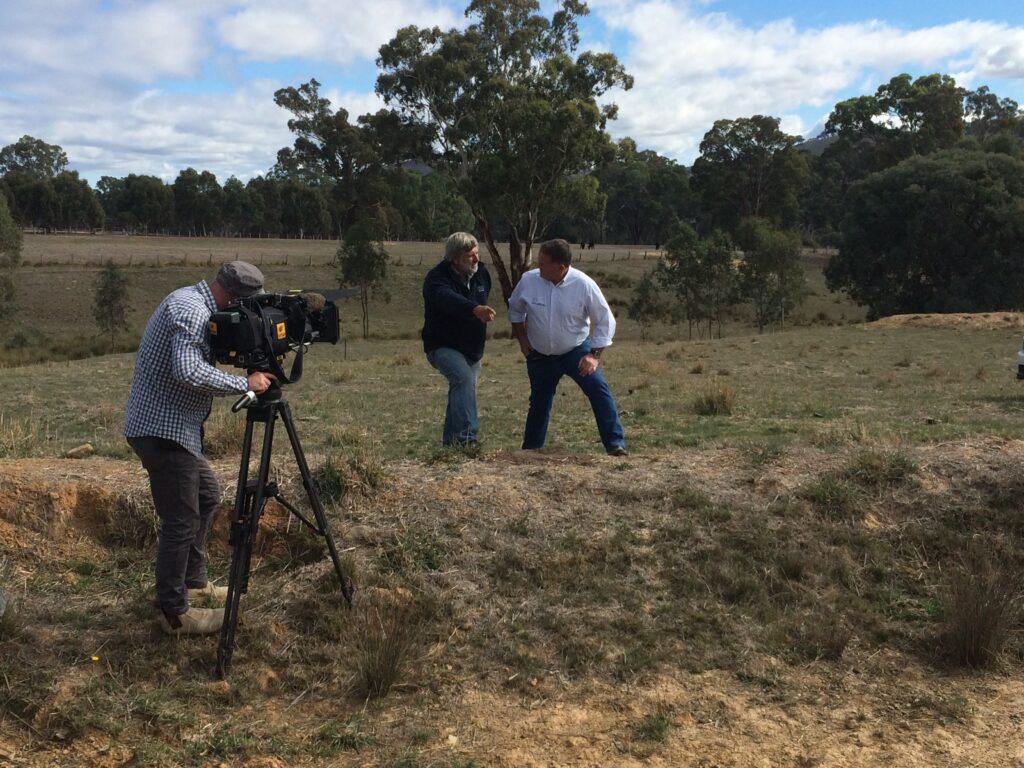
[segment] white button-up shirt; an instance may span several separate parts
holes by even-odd
[[[564,279],[556,285],[541,277],[539,270],[535,269],[523,274],[509,300],[508,309],[509,321],[517,323],[527,321],[527,333],[530,346],[537,352],[547,355],[564,354],[579,346],[591,335],[593,348],[603,348],[611,345],[616,326],[615,319],[605,298],[595,281],[584,273],[570,267]]]

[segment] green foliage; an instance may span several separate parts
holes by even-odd
[[[854,300],[867,306],[871,318],[897,313],[968,312],[1024,308],[1024,281],[1011,278],[1019,272],[1024,250],[1024,161],[1003,154],[950,149],[927,157],[916,157],[862,181],[850,193],[840,252],[827,266],[826,276],[830,290],[846,289]]]
[[[633,139],[626,138],[618,141],[614,157],[595,172],[601,188],[607,194],[607,210],[603,235],[607,242],[650,243],[663,243],[670,237],[673,225],[691,217],[696,206],[687,170],[670,159],[651,151],[639,151]]]
[[[775,322],[784,323],[786,318],[801,301],[806,291],[806,285],[803,266],[800,256],[800,239],[797,233],[780,229],[764,219],[747,219],[740,223],[737,233],[737,240],[744,251],[743,259],[739,267],[739,285],[742,296],[752,302],[759,331]]]
[[[65,171],[54,177],[53,184],[55,193],[57,197],[60,211],[57,226],[64,229],[99,229],[103,227],[105,218],[102,206],[86,180],[80,179],[77,171]]]
[[[668,319],[672,314],[671,303],[662,291],[658,288],[655,269],[646,272],[633,290],[627,312],[629,318],[636,321],[640,326],[642,338],[646,339],[646,332],[652,323]]]
[[[362,317],[362,334],[364,339],[368,338],[369,330],[369,302],[371,294],[386,302],[391,299],[386,287],[389,256],[383,245],[375,235],[375,224],[369,220],[362,220],[349,230],[337,253],[336,262],[339,268],[338,282],[341,287],[356,287],[359,292]]]
[[[190,167],[180,172],[172,186],[174,201],[174,211],[179,233],[183,232],[194,235],[203,235],[212,234],[219,226],[223,215],[224,193],[214,174],[208,171],[199,172]]]
[[[112,350],[116,333],[128,329],[127,315],[129,310],[128,305],[128,279],[123,269],[112,261],[108,259],[102,270],[97,277],[94,288],[93,316],[101,332],[108,335]]]
[[[14,221],[8,208],[6,198],[0,193],[0,317],[6,317],[15,310],[16,291],[13,279],[13,272],[20,262],[23,242],[23,236],[21,230]]]
[[[653,713],[645,716],[642,721],[635,726],[633,730],[636,739],[644,741],[663,742],[666,738],[671,725],[670,721],[663,713]]]
[[[33,227],[49,229],[57,226],[60,218],[60,202],[55,188],[53,179],[48,176],[37,176],[25,170],[16,169],[8,172],[3,178],[3,183],[7,190],[11,213],[17,223],[24,227]]]
[[[130,174],[120,179],[104,175],[98,183],[96,191],[105,214],[107,225],[124,229],[130,232],[157,233],[170,231],[174,218],[174,190],[156,176]]]
[[[693,165],[693,184],[700,196],[702,207],[702,230],[723,229],[731,232],[741,219],[749,217],[766,218],[781,226],[792,227],[798,222],[799,196],[808,183],[809,172],[806,156],[794,147],[801,137],[788,135],[779,129],[779,118],[761,115],[733,120],[717,120],[701,141],[699,156]]]
[[[847,144],[860,139],[870,139],[876,144],[874,152],[881,162],[887,165],[915,154],[925,154],[954,146],[964,133],[964,100],[966,93],[949,75],[931,74],[912,80],[910,75],[903,73],[892,78],[888,83],[881,85],[873,96],[860,96],[838,103],[826,123],[825,133],[843,138]]]
[[[597,99],[616,86],[631,88],[632,81],[612,54],[587,51],[572,59],[579,42],[577,19],[588,11],[579,0],[564,0],[550,19],[539,14],[537,0],[473,0],[467,9],[470,25],[462,30],[404,28],[380,50],[377,91],[392,108],[392,115],[421,157],[455,181],[472,212],[494,264],[505,300],[530,264],[532,245],[546,222],[566,201],[565,196],[579,190],[563,181],[588,171],[612,150],[604,126],[617,113],[614,104],[599,105]],[[497,248],[495,231],[500,224],[508,229],[509,252],[507,265]]]
[[[54,177],[65,169],[68,163],[67,155],[59,145],[52,145],[28,135],[24,135],[16,142],[0,149],[0,176],[15,171],[24,172],[35,178],[47,178]]]
[[[733,264],[733,249],[727,237],[718,232],[702,240],[689,225],[679,225],[666,245],[666,255],[656,270],[659,282],[675,295],[680,310],[687,321],[691,339],[694,323],[701,330],[706,323],[708,338],[712,336],[713,325],[717,322],[720,336],[723,313],[738,300],[736,271]]]

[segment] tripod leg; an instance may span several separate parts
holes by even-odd
[[[308,496],[320,533],[325,539],[340,586],[347,605],[351,608],[353,591],[352,583],[342,566],[334,540],[329,528],[317,485],[310,471],[293,421],[288,403],[282,400],[277,405],[289,438],[302,480]]]
[[[252,552],[266,496],[275,418],[275,413],[269,408],[254,408],[248,415],[243,443],[242,456],[230,533],[229,542],[232,546],[232,558],[229,575],[228,592],[218,651],[217,676],[223,680],[230,670],[241,595],[247,592]],[[264,421],[263,443],[257,478],[251,488],[248,480],[248,468],[251,450],[254,421]]]

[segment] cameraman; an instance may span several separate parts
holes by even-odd
[[[156,567],[156,589],[159,605],[158,624],[169,635],[217,633],[223,621],[223,609],[190,608],[189,592],[224,599],[227,590],[208,583],[206,542],[215,508],[220,498],[220,487],[203,453],[203,424],[210,412],[214,396],[266,391],[273,377],[257,371],[245,377],[222,372],[213,365],[207,334],[208,322],[213,312],[263,289],[263,275],[256,267],[240,260],[222,264],[212,284],[206,281],[176,290],[165,298],[148,321],[140,346],[125,415],[124,434],[148,473],[155,509],[160,521]]]

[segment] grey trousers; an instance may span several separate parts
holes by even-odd
[[[220,487],[207,460],[193,455],[175,441],[154,437],[132,437],[127,440],[148,472],[155,509],[160,521],[156,562],[156,591],[161,608],[167,615],[180,615],[188,610],[187,589],[205,586],[208,580],[206,543],[215,510],[221,495]]]

